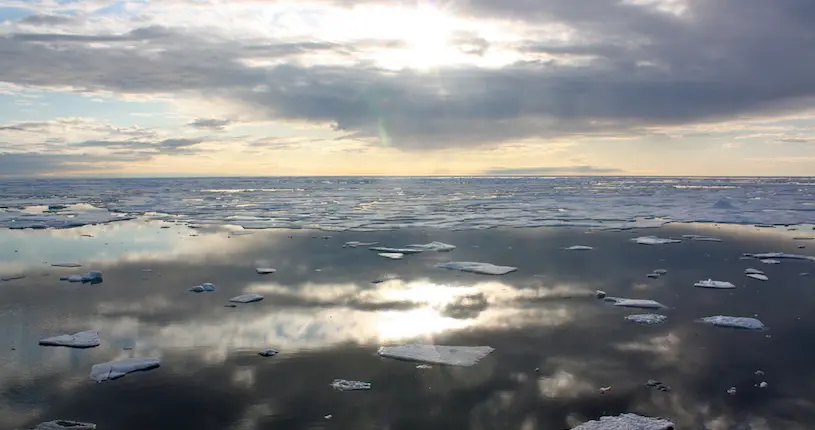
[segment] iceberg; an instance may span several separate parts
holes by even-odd
[[[667,319],[667,316],[658,314],[636,314],[632,315],[625,316],[625,320],[639,324],[650,325],[654,325],[659,324],[663,322]]]
[[[378,255],[385,258],[392,259],[401,259],[405,256],[404,255],[403,253],[385,252],[379,252]]]
[[[753,273],[749,273],[745,275],[751,278],[763,281],[767,281],[769,279],[768,276],[767,276],[763,274]]]
[[[100,382],[117,379],[123,377],[129,373],[154,369],[160,366],[160,358],[146,357],[148,358],[129,358],[97,364],[92,367],[90,375],[90,379]]]
[[[407,245],[406,248],[417,249],[425,251],[448,252],[454,250],[457,246],[436,241],[434,241],[427,244],[417,244]]]
[[[52,421],[41,423],[32,428],[31,430],[94,430],[98,427],[95,424],[68,420],[56,420]]]
[[[256,272],[259,274],[265,275],[266,274],[271,274],[276,272],[276,269],[272,268],[256,268]]]
[[[606,297],[602,299],[607,302],[611,302],[614,306],[634,308],[649,309],[667,309],[666,306],[656,301],[647,299],[635,299],[612,297]]]
[[[97,331],[89,330],[70,334],[66,334],[42,339],[39,341],[39,345],[46,346],[60,346],[76,348],[92,348],[100,345],[101,341]]]
[[[735,285],[727,281],[721,281],[708,279],[706,280],[699,281],[694,284],[694,287],[706,288],[717,289],[732,289],[737,287]]]
[[[701,318],[699,321],[703,323],[709,324],[720,327],[745,329],[752,330],[759,330],[765,327],[761,321],[755,318],[747,317],[738,317],[718,315],[719,316],[713,316]]]
[[[649,278],[655,279],[660,277],[660,275],[656,273],[650,273],[646,275]]]
[[[254,293],[248,293],[231,298],[229,301],[235,303],[250,303],[259,301],[263,299],[262,295]]]
[[[192,287],[188,289],[188,291],[197,293],[208,292],[212,292],[216,291],[216,288],[214,284],[210,283],[203,283],[203,284]]]
[[[664,419],[647,417],[629,413],[625,413],[617,416],[604,416],[597,420],[590,421],[573,428],[571,430],[674,430],[675,426],[673,422]]]
[[[367,382],[347,380],[341,379],[336,379],[329,385],[333,388],[340,391],[368,390],[371,388],[371,384]]]
[[[378,354],[383,357],[403,360],[437,364],[443,364],[457,366],[472,366],[494,351],[494,348],[487,346],[455,346],[423,344],[408,344],[408,345],[385,347],[379,347]]]
[[[590,246],[576,245],[574,245],[563,249],[569,251],[582,251],[593,250],[594,248]]]
[[[670,244],[677,243],[681,243],[681,240],[665,238],[662,238],[654,236],[643,236],[631,239],[629,239],[639,244],[650,245]]]
[[[499,266],[488,263],[474,262],[449,262],[445,263],[436,264],[436,267],[441,268],[488,275],[503,275],[512,272],[517,271],[517,267],[505,266]]]

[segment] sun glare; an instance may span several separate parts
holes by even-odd
[[[451,18],[435,6],[418,6],[411,23],[404,37],[408,54],[407,62],[413,67],[420,69],[427,69],[451,62],[456,54],[450,43],[452,38],[453,28],[453,23]]]

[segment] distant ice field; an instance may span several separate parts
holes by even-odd
[[[743,178],[522,177],[510,178],[482,177],[343,177],[277,177],[269,178],[83,179],[0,180],[0,228],[67,228],[119,221],[138,217],[197,225],[237,225],[247,229],[284,228],[302,228],[332,231],[382,231],[410,227],[467,230],[501,227],[549,227],[556,226],[616,229],[625,228],[657,227],[669,222],[705,222],[764,225],[791,225],[815,223],[815,178]]]

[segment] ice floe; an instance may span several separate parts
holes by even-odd
[[[0,277],[0,281],[7,282],[15,280],[23,279],[27,276],[23,275],[8,275]]]
[[[632,308],[651,309],[666,309],[668,307],[656,301],[648,299],[632,299],[628,298],[612,297],[608,296],[603,298],[604,301],[612,303],[615,306]]]
[[[152,357],[145,357],[143,358],[129,358],[113,361],[97,364],[92,367],[90,374],[90,379],[100,382],[117,379],[123,377],[129,373],[154,369],[160,366],[160,359]]]
[[[764,272],[758,269],[752,268],[748,268],[743,272],[746,274],[764,274]]]
[[[228,301],[235,303],[250,303],[259,301],[265,298],[261,295],[256,293],[250,293],[241,295],[233,297]]]
[[[472,366],[494,351],[493,347],[485,346],[456,346],[424,344],[410,344],[398,346],[380,347],[377,353],[383,357],[411,361],[459,366]]]
[[[677,243],[681,243],[681,240],[675,239],[666,238],[662,238],[654,236],[643,236],[639,237],[630,239],[639,244],[649,245],[672,244]]]
[[[666,274],[669,272],[665,269],[657,269],[653,270],[653,273],[657,274],[661,276]]]
[[[59,346],[75,348],[92,348],[100,345],[101,341],[98,332],[93,330],[88,330],[70,334],[65,334],[52,337],[44,338],[39,341],[39,345],[46,346]]]
[[[352,248],[361,247],[365,247],[374,246],[379,244],[379,242],[365,242],[353,241],[349,241],[344,244],[343,247],[348,247]]]
[[[635,314],[633,315],[629,315],[625,317],[625,320],[639,324],[648,325],[653,325],[660,324],[666,320],[668,316],[657,314]]]
[[[272,268],[256,268],[256,272],[259,274],[263,274],[263,275],[267,274],[271,274],[276,272],[276,269]]]
[[[455,262],[440,263],[435,266],[441,268],[488,275],[503,275],[512,272],[517,271],[517,267],[507,266],[500,266],[489,263],[453,261]]]
[[[272,357],[280,353],[278,351],[274,349],[267,349],[258,353],[260,356],[267,357]]]
[[[746,254],[744,255],[761,260],[772,259],[776,260],[783,259],[803,260],[808,261],[815,262],[815,256],[802,255],[798,254],[794,254],[779,252],[768,252],[770,253]]]
[[[378,278],[371,281],[372,283],[377,284],[389,281],[398,279],[397,275],[390,274],[386,274],[379,277]]]
[[[590,421],[573,428],[571,430],[673,430],[676,425],[672,422],[664,419],[648,417],[630,413],[627,413],[616,416],[604,416],[596,420]]]
[[[781,262],[780,260],[774,259],[761,259],[760,262],[766,264],[780,264]]]
[[[698,281],[694,285],[694,287],[706,288],[715,289],[732,289],[737,287],[730,282],[726,281],[713,280],[709,278],[710,279]]]
[[[65,281],[73,283],[89,283],[96,284],[101,283],[103,279],[102,272],[98,271],[91,271],[87,273],[80,275],[72,275],[59,277],[61,281]]]
[[[694,241],[698,241],[717,242],[722,242],[722,239],[717,238],[713,237],[698,236],[691,239]]]
[[[594,248],[590,246],[576,245],[574,245],[563,249],[565,250],[572,251],[584,251],[593,250]]]
[[[770,278],[764,274],[754,273],[747,273],[746,276],[757,280],[766,281]]]
[[[61,263],[52,263],[51,266],[53,267],[74,268],[81,267],[82,265],[78,263],[68,262],[63,262]]]
[[[216,291],[216,288],[214,284],[210,283],[202,283],[204,284],[197,285],[188,289],[188,291],[197,293],[208,292],[212,292]]]
[[[370,390],[371,388],[371,384],[367,382],[339,379],[334,379],[330,385],[333,388],[340,391]]]
[[[425,244],[415,244],[407,245],[406,248],[414,249],[418,249],[424,251],[448,252],[454,250],[457,246],[436,241]]]
[[[660,275],[656,273],[650,273],[646,275],[646,276],[650,278],[655,279],[660,277]]]
[[[720,327],[745,329],[752,330],[759,330],[765,327],[761,321],[755,318],[749,317],[740,317],[717,315],[719,316],[713,316],[701,318],[699,321],[703,323],[709,324]]]
[[[385,258],[392,259],[401,259],[404,257],[404,253],[390,252],[379,252],[378,255]]]
[[[381,253],[389,253],[410,254],[414,254],[424,252],[425,250],[413,248],[401,248],[379,247],[370,247],[369,250]]]
[[[52,421],[41,423],[30,429],[32,430],[93,430],[97,429],[96,424],[69,420],[56,420]]]

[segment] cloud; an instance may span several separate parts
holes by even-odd
[[[194,128],[215,131],[219,131],[223,130],[233,122],[227,119],[197,119],[186,125]]]
[[[496,168],[485,171],[484,174],[489,175],[540,175],[563,174],[607,174],[614,173],[623,174],[624,170],[613,168],[603,168],[587,165],[579,165],[577,166],[561,166],[539,167],[509,168]]]
[[[144,160],[145,158],[142,154],[128,153],[104,155],[74,154],[47,154],[30,152],[18,153],[0,152],[0,177],[37,176],[61,176],[69,174],[84,173],[92,174],[102,171],[111,171],[111,163],[115,163]]]
[[[195,152],[199,149],[193,148],[205,141],[201,138],[172,138],[157,141],[139,140],[89,140],[73,144],[71,145],[76,147],[114,149],[129,151],[133,151],[133,153],[152,154],[174,154]]]

